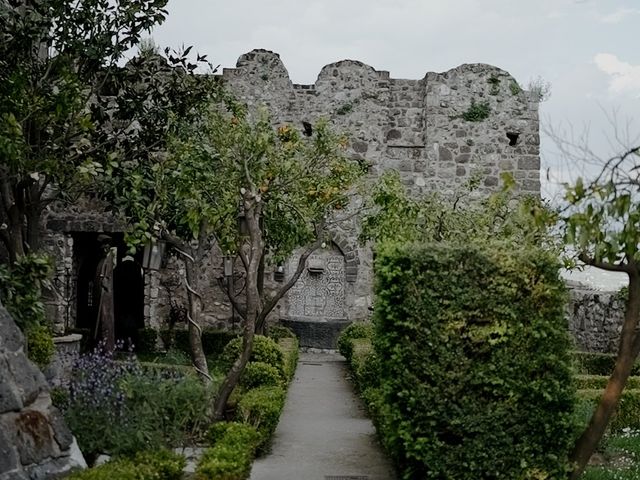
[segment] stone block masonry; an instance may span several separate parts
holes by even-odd
[[[520,89],[516,80],[503,70],[486,64],[465,64],[443,73],[428,73],[420,80],[391,79],[389,72],[376,70],[358,61],[346,60],[324,66],[313,85],[293,85],[278,54],[265,50],[254,50],[239,57],[236,68],[223,70],[222,76],[230,89],[251,107],[266,106],[273,116],[276,123],[289,123],[302,128],[302,121],[313,123],[322,117],[330,119],[337,130],[346,132],[351,138],[351,155],[369,162],[372,177],[389,168],[399,169],[406,185],[415,193],[434,191],[452,191],[474,175],[481,176],[480,194],[495,190],[502,172],[509,172],[515,177],[522,192],[540,194],[538,103],[529,93]],[[488,115],[479,121],[464,120],[472,108],[486,108]]]
[[[369,165],[369,176],[372,181],[389,168],[399,171],[403,182],[411,193],[418,195],[435,191],[448,195],[463,187],[472,177],[481,183],[473,195],[483,196],[499,188],[501,173],[510,173],[515,179],[521,193],[540,195],[540,179],[538,104],[536,99],[521,89],[515,79],[501,69],[486,64],[466,64],[442,73],[427,73],[421,80],[393,79],[387,71],[379,71],[359,61],[344,60],[323,67],[313,85],[299,85],[292,82],[278,54],[267,50],[254,50],[239,57],[236,68],[224,68],[222,75],[225,85],[251,109],[266,106],[276,124],[290,124],[302,130],[302,122],[313,123],[322,118],[330,120],[336,130],[346,133],[350,139],[350,156]],[[331,283],[345,298],[345,320],[360,320],[367,317],[372,300],[373,271],[370,248],[357,246],[358,225],[356,221],[341,226],[334,236],[334,244],[344,253],[346,243],[353,246],[345,272],[345,278],[341,287]],[[306,293],[297,291],[284,300],[281,317],[291,320],[321,321],[320,316],[303,318],[288,313],[322,310],[317,288],[308,288]],[[285,266],[285,272],[294,271],[293,261]]]
[[[368,166],[368,180],[375,181],[385,170],[396,169],[409,192],[418,195],[435,191],[447,195],[463,188],[470,179],[479,179],[479,186],[473,193],[480,198],[499,188],[501,173],[511,173],[521,193],[540,195],[538,104],[507,72],[485,64],[466,64],[442,73],[428,73],[421,79],[395,79],[386,71],[379,71],[359,61],[343,60],[323,67],[313,85],[294,85],[278,54],[265,50],[254,50],[240,56],[235,68],[225,68],[220,76],[228,89],[252,111],[262,106],[267,108],[276,124],[289,124],[303,132],[303,121],[313,124],[320,119],[328,119],[337,131],[343,132],[350,138],[348,155]],[[334,226],[325,248],[314,253],[310,259],[323,266],[322,273],[305,272],[298,283],[275,309],[269,320],[283,319],[301,327],[317,345],[333,343],[334,334],[348,322],[367,319],[373,300],[373,260],[370,248],[358,244],[359,222],[351,207],[343,213],[349,220]],[[74,212],[51,212],[46,226],[53,232],[51,250],[63,262],[58,262],[56,276],[65,293],[51,300],[48,306],[59,334],[75,323],[79,327],[78,288],[73,279],[79,275],[83,257],[80,243],[88,238],[87,232],[121,232],[124,228],[115,219],[105,218],[104,210],[79,206]],[[147,327],[165,328],[173,310],[186,304],[179,262],[170,259],[159,272],[145,271],[144,279],[144,322]],[[207,262],[202,295],[208,299],[204,314],[206,326],[229,329],[238,320],[217,280],[222,274],[222,253],[214,248]],[[269,266],[264,287],[273,291],[281,286],[295,269],[298,253],[282,266],[284,278],[275,279]],[[323,322],[336,325],[316,325]]]

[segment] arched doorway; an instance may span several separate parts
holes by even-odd
[[[133,256],[127,255],[127,247],[124,241],[122,233],[115,233],[110,235],[112,245],[117,249],[116,264],[113,273],[114,321],[116,339],[137,342],[137,330],[144,327],[144,280],[143,273],[140,263],[140,253]],[[86,345],[91,349],[100,339],[100,330],[97,326],[99,295],[97,273],[98,265],[103,255],[103,251],[98,240],[99,234],[93,232],[89,233],[81,232],[73,234],[74,242],[74,261],[77,274],[76,289],[76,305],[75,326],[88,336]]]

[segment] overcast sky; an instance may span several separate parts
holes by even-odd
[[[191,45],[221,67],[234,67],[238,56],[255,48],[265,48],[279,53],[294,83],[313,83],[324,65],[343,59],[361,60],[379,70],[388,70],[392,78],[420,79],[429,71],[444,71],[463,63],[489,63],[508,71],[525,87],[531,79],[540,77],[551,83],[551,96],[540,108],[542,129],[554,129],[561,137],[581,142],[586,128],[591,148],[601,157],[613,155],[640,138],[640,1],[622,0],[308,0],[229,0],[222,2],[210,0],[169,0],[167,21],[153,32],[152,37],[159,46]],[[556,190],[553,184],[576,175],[586,166],[580,160],[562,158],[548,136],[542,136],[543,194],[550,197]],[[615,117],[619,139],[607,118]]]

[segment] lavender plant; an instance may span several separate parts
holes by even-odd
[[[131,455],[142,450],[181,446],[194,442],[203,434],[209,424],[207,408],[211,401],[211,390],[205,386],[194,376],[173,370],[144,370],[132,354],[120,359],[112,352],[105,350],[104,345],[99,345],[94,351],[79,358],[74,367],[74,372],[69,389],[69,402],[65,417],[83,452],[90,458],[102,453]],[[119,343],[116,348],[122,348],[125,344]]]

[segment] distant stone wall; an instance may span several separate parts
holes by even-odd
[[[573,287],[570,291],[570,298],[568,308],[569,328],[578,349],[584,351],[608,353],[617,352],[619,339],[622,327],[624,312],[624,302],[617,292],[606,292]]]
[[[23,351],[24,338],[5,308],[0,305],[0,480],[41,480],[57,478],[74,467],[86,466],[72,436],[58,410],[52,406],[46,381],[40,370],[29,361]]]

